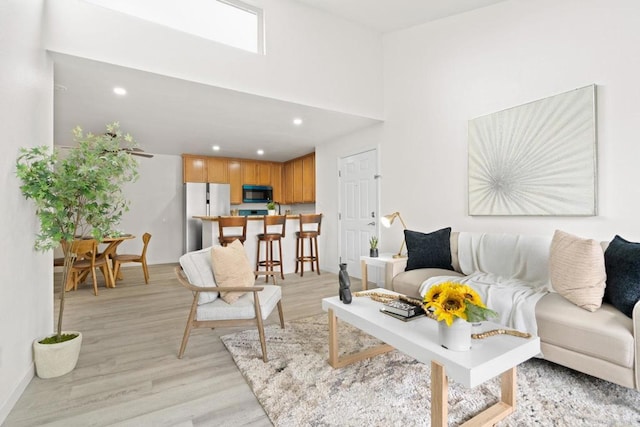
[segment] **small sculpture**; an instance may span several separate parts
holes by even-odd
[[[348,273],[346,269],[348,264],[344,263],[340,263],[339,265],[340,269],[339,274],[339,296],[341,301],[345,304],[350,304],[352,300],[352,295],[350,289],[350,279]]]

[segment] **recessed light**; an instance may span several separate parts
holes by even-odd
[[[114,87],[113,90],[114,93],[121,96],[126,95],[127,93],[126,89],[125,89],[121,87]]]
[[[216,145],[213,145],[212,148],[213,151],[218,151],[220,150],[220,146]]]
[[[264,150],[262,149],[258,149],[257,152],[258,155],[262,156],[264,154]]]
[[[297,126],[300,126],[303,122],[304,121],[300,118],[294,118],[293,120],[293,124]]]

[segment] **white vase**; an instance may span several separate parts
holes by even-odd
[[[450,327],[445,321],[438,321],[438,330],[439,344],[443,347],[453,351],[468,351],[471,347],[471,334],[472,324],[460,318],[455,317]]]
[[[79,356],[82,340],[82,333],[74,331],[64,331],[63,334],[78,334],[76,338],[61,343],[51,344],[41,344],[38,342],[44,338],[36,339],[33,344],[34,356],[34,360],[36,367],[36,373],[39,378],[52,378],[61,376],[72,371],[75,367]]]
[[[275,209],[273,210],[268,210],[268,215],[274,215],[276,214],[276,210]]]

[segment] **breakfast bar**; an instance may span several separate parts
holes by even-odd
[[[295,233],[299,228],[299,215],[287,215],[285,238],[282,239],[283,267],[284,274],[295,272],[296,260],[296,238]],[[259,215],[254,216],[250,215],[247,219],[246,241],[244,243],[246,254],[252,266],[256,264],[257,247],[258,243],[257,235],[263,233],[263,216]],[[219,245],[218,238],[218,229],[217,224],[218,216],[196,216],[192,217],[202,220],[202,244],[203,248],[216,245]]]

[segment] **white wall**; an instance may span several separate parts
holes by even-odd
[[[372,31],[303,5],[295,0],[257,0],[253,3],[264,8],[266,55],[259,55],[230,47],[79,0],[48,2],[48,17],[51,21],[46,42],[47,48],[54,51],[91,59],[291,102],[379,119],[382,113],[382,97],[381,36]]]
[[[324,214],[322,222],[322,232],[319,241],[320,263],[321,270],[331,271],[337,273],[339,269],[340,242],[338,218],[339,206],[339,183],[338,178],[339,162],[341,158],[380,148],[383,124],[379,124],[367,128],[361,131],[342,137],[330,142],[316,147],[316,211]],[[349,266],[348,267],[350,276],[360,277],[359,266]]]
[[[640,43],[640,3],[634,0],[542,0],[534,1],[513,0],[384,36],[385,122],[378,134],[381,140],[381,212],[400,211],[409,228],[428,232],[448,225],[457,230],[539,234],[549,235],[557,228],[585,237],[609,240],[616,234],[640,242],[637,213],[640,209],[640,179],[638,134],[640,87],[640,58],[637,54]],[[467,121],[476,117],[587,85],[597,83],[598,157],[598,217],[471,217],[467,215]],[[319,173],[319,204],[330,217],[334,194],[321,189],[333,186],[334,177]],[[393,228],[381,230],[381,251],[393,251],[401,243],[402,231],[394,224]],[[362,135],[356,135],[339,141],[343,151],[360,146]],[[318,148],[318,164],[332,165],[337,154]],[[336,234],[324,237],[330,241]]]
[[[149,232],[152,236],[147,253],[148,264],[175,263],[182,254],[183,242],[183,223],[184,219],[183,206],[182,162],[181,156],[156,155],[152,158],[139,158],[139,178],[136,182],[127,184],[124,190],[125,196],[131,202],[129,211],[124,214],[119,229],[124,232],[134,234],[137,238],[123,242],[118,248],[118,253],[140,253],[143,245],[141,237],[145,232]],[[139,268],[139,264],[126,264],[122,267],[134,266]]]
[[[32,203],[25,200],[20,194],[19,182],[15,176],[15,164],[19,148],[46,145],[52,146],[53,106],[53,67],[41,45],[40,34],[43,0],[5,0],[0,3],[0,93],[0,116],[3,124],[0,142],[0,187],[2,191],[2,202],[0,206],[0,238],[4,245],[0,259],[0,424],[4,420],[33,375],[32,340],[49,333],[53,330],[53,271],[51,254],[41,254],[32,250],[38,226]]]

